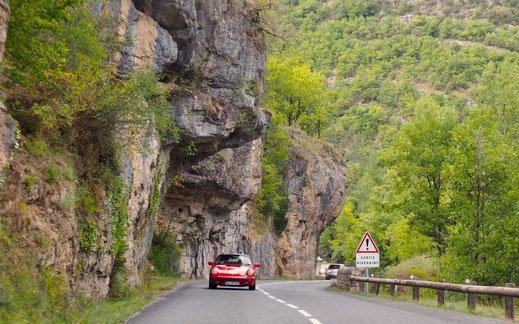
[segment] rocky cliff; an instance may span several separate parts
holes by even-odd
[[[179,270],[188,277],[198,278],[208,275],[207,263],[223,252],[246,252],[263,265],[262,274],[269,276],[277,274],[301,277],[313,273],[316,239],[323,229],[338,213],[345,188],[344,169],[331,150],[296,131],[291,131],[292,144],[290,161],[285,178],[290,197],[290,209],[287,215],[288,224],[280,238],[270,232],[269,225],[260,230],[253,225],[258,216],[253,201],[261,185],[262,136],[270,118],[260,107],[265,61],[265,47],[259,25],[259,14],[244,0],[110,0],[92,6],[97,15],[113,20],[114,33],[122,43],[121,50],[111,58],[115,73],[122,79],[139,70],[152,70],[159,75],[170,93],[169,101],[171,117],[181,130],[179,142],[161,140],[157,134],[143,131],[137,144],[124,145],[124,150],[113,156],[119,166],[117,187],[107,189],[100,185],[92,189],[97,199],[95,210],[84,217],[84,206],[77,200],[85,194],[72,174],[59,183],[49,181],[49,167],[54,166],[60,170],[74,169],[74,157],[62,153],[34,155],[24,149],[13,155],[0,196],[0,214],[4,216],[6,227],[16,234],[23,247],[38,257],[38,265],[52,269],[67,278],[71,288],[96,298],[104,298],[116,282],[121,280],[132,286],[137,286],[147,265],[147,257],[155,235],[170,231],[180,249]],[[14,146],[14,123],[4,110],[0,110],[0,164],[5,165]],[[0,40],[3,44],[8,11],[5,1],[0,0]],[[113,129],[114,141],[122,145],[128,141],[123,130]],[[113,249],[121,240],[124,246],[122,256]]]
[[[287,226],[279,238],[275,249],[276,259],[276,272],[286,276],[298,278],[311,276],[315,274],[315,262],[317,255],[317,240],[322,232],[337,216],[341,209],[347,186],[345,167],[331,147],[307,136],[303,133],[294,129],[288,129],[291,143],[289,164],[285,176],[285,182],[288,189],[290,205],[287,215]]]
[[[124,267],[130,283],[138,284],[151,244],[155,227],[155,213],[161,200],[159,224],[167,224],[177,233],[183,247],[180,268],[188,276],[200,276],[207,260],[214,257],[209,251],[215,252],[218,246],[227,246],[235,237],[224,233],[233,213],[256,194],[261,178],[259,161],[261,153],[260,137],[267,123],[267,118],[259,107],[265,57],[263,40],[254,19],[256,15],[244,1],[146,1],[114,0],[96,7],[97,12],[116,18],[116,34],[123,43],[122,53],[115,54],[113,60],[119,75],[123,77],[137,70],[152,69],[163,77],[171,91],[170,99],[171,115],[181,130],[180,143],[161,143],[155,134],[143,134],[147,148],[126,151],[120,158],[126,190],[129,194],[129,225],[126,235],[127,249],[124,259]]]

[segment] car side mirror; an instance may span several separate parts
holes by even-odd
[[[208,262],[209,267],[210,266],[214,266],[215,264],[215,262]]]
[[[254,263],[253,266],[255,268],[261,268],[261,264],[259,263]]]

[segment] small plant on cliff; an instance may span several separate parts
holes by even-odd
[[[129,224],[128,200],[129,200],[128,194],[123,179],[117,178],[109,193],[111,224],[112,243],[111,250],[115,258],[120,259],[126,251],[127,247],[126,240],[126,235]]]
[[[279,236],[286,226],[286,214],[288,210],[288,194],[284,184],[283,171],[288,161],[287,147],[289,142],[286,132],[282,124],[282,117],[277,114],[273,114],[272,122],[270,127],[265,136],[264,153],[261,161],[263,174],[262,177],[261,189],[255,200],[256,206],[265,219],[272,218],[275,231]]]
[[[98,239],[100,234],[100,231],[98,227],[96,222],[92,221],[86,221],[81,223],[79,227],[79,246],[80,250],[84,252],[89,253],[96,251]]]
[[[165,232],[157,233],[154,236],[152,245],[149,256],[149,260],[153,263],[155,269],[159,274],[166,275],[173,275],[178,274],[178,261],[180,257],[181,249],[176,243],[172,234],[167,229],[163,231]]]

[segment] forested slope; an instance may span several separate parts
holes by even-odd
[[[494,3],[472,2],[340,1],[282,1],[274,5],[277,22],[271,30],[279,36],[273,43],[268,75],[269,89],[267,102],[285,124],[297,125],[311,134],[332,143],[341,153],[347,164],[351,188],[341,215],[321,236],[321,251],[336,261],[353,262],[355,246],[365,230],[372,232],[382,248],[382,265],[394,267],[392,275],[411,264],[418,264],[416,274],[422,276],[438,276],[457,281],[469,278],[483,284],[501,284],[519,280],[519,171],[519,36],[517,5],[514,1]]]

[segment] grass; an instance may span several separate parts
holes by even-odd
[[[171,290],[174,285],[178,284],[182,280],[176,277],[160,275],[152,275],[147,283],[132,296],[128,298],[120,300],[107,300],[99,302],[89,302],[77,321],[79,323],[124,323],[130,317],[145,307],[158,298],[164,295]]]
[[[347,293],[348,294],[370,298],[374,298],[386,300],[405,302],[435,308],[474,315],[494,318],[505,319],[504,301],[481,301],[478,297],[478,302],[475,310],[468,310],[467,305],[466,294],[454,292],[445,292],[445,306],[437,306],[436,292],[434,290],[426,289],[422,289],[420,292],[420,297],[419,301],[413,301],[411,289],[410,291],[405,293],[399,292],[396,296],[389,295],[388,291],[381,287],[380,294],[369,293],[356,291],[352,291]],[[330,291],[337,293],[346,293],[345,291],[334,285],[330,287]],[[516,310],[519,305],[519,300],[516,298]],[[519,322],[518,318],[513,322]]]

